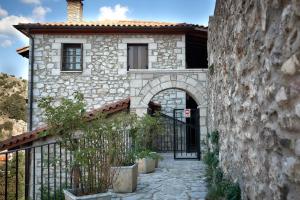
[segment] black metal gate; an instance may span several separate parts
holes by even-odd
[[[173,114],[174,121],[173,122],[173,129],[174,135],[173,141],[174,159],[199,159],[199,161],[201,157],[200,146],[200,124],[199,109],[174,109]]]

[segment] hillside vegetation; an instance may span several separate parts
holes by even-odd
[[[9,138],[9,137],[23,133],[26,129],[27,124],[26,121],[26,109],[27,85],[27,81],[23,79],[12,76],[2,73],[0,73],[0,141]]]

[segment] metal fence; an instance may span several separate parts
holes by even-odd
[[[33,200],[38,199],[65,199],[61,191],[65,188],[70,188],[73,183],[70,167],[73,159],[73,156],[71,152],[64,150],[63,145],[57,141],[50,143],[21,148],[0,153],[0,157],[4,158],[0,162],[0,200],[25,200],[29,199]],[[185,127],[185,122],[178,120],[174,123],[175,118],[163,114],[161,119],[164,126],[164,132],[154,139],[156,151],[161,152],[174,152],[174,124],[179,128]],[[128,147],[125,148],[133,148],[128,133],[125,133],[123,138]],[[84,174],[86,169],[82,168],[80,169]],[[95,185],[97,180],[95,176]]]
[[[64,199],[63,189],[72,187],[74,181],[71,175],[71,168],[74,157],[73,153],[64,149],[64,144],[57,142],[54,142],[45,144],[11,150],[0,153],[0,157],[2,157],[4,161],[0,162],[0,200],[25,200],[29,199],[33,200],[38,199],[45,199],[49,200],[56,199]],[[94,175],[93,180],[89,180],[89,184],[88,187],[97,187],[99,184],[99,176],[101,176],[101,169],[98,167],[91,169],[79,166],[79,170],[81,175],[87,174],[87,172],[92,170]],[[128,131],[124,131],[123,136],[124,152],[125,153],[131,146]],[[94,153],[100,156],[103,154],[103,149],[108,147],[99,145],[99,149],[100,150]],[[80,148],[88,148],[88,145],[97,145],[99,144],[86,144],[85,141],[81,141],[85,145],[81,145]],[[86,186],[86,179],[82,179],[80,183],[83,188]],[[107,142],[103,142],[104,145]]]
[[[72,159],[72,155],[67,151],[63,150],[60,143],[55,142],[46,144],[12,150],[6,152],[0,153],[1,156],[5,158],[3,163],[0,164],[1,171],[0,196],[0,200],[39,199],[63,199],[62,189],[71,185],[73,180],[70,177],[68,173],[68,167]]]

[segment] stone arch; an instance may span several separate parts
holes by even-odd
[[[177,89],[181,90],[185,92],[195,100],[199,107],[200,106],[205,106],[206,104],[206,89],[205,84],[200,84],[199,81],[191,77],[182,75],[177,75],[175,79],[174,76],[170,75],[165,75],[158,78],[154,79],[150,81],[141,89],[140,94],[141,99],[140,100],[139,104],[143,106],[147,106],[151,99],[158,93],[168,89]]]

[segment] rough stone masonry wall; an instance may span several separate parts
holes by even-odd
[[[214,72],[209,81],[211,94],[210,95],[210,130],[216,129],[220,130],[220,164],[224,171],[234,180],[238,181],[242,189],[243,199],[299,199],[300,195],[300,72],[300,2],[296,0],[287,1],[277,0],[217,0],[214,16],[210,18],[209,24],[208,45],[209,65]]]
[[[183,91],[178,89],[167,89],[155,95],[152,99],[155,103],[159,103],[161,105],[162,113],[163,113],[169,116],[173,117],[173,109],[185,109],[186,107],[186,92]]]
[[[127,74],[127,43],[144,43],[148,44],[148,50],[149,69],[185,69],[185,35],[128,35],[124,34],[122,35],[74,35],[70,36],[66,35],[35,35],[34,81],[33,126],[34,128],[42,124],[42,118],[41,111],[37,105],[38,100],[43,97],[49,96],[53,97],[57,100],[63,97],[72,97],[72,94],[76,91],[83,93],[86,101],[88,110],[99,107],[105,104],[129,97],[130,93],[129,77]],[[62,43],[83,43],[83,72],[61,72],[61,49]]]

